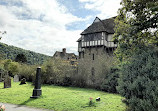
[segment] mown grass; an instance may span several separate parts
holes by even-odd
[[[70,87],[64,87],[49,85],[42,85],[42,95],[40,98],[36,99],[33,99],[29,97],[32,96],[32,93],[34,86],[31,85],[31,83],[28,83],[24,85],[19,85],[19,82],[12,82],[12,87],[10,88],[3,88],[3,84],[4,83],[0,82],[0,102],[16,104],[20,105],[24,105],[33,107],[49,109],[57,111],[125,111],[126,107],[121,101],[122,97],[119,95],[115,94],[111,94],[100,91],[98,91],[91,89],[78,88]],[[92,97],[93,99],[93,103],[95,103],[91,106],[89,106],[89,98]],[[101,99],[101,101],[96,103],[95,98],[100,97]]]

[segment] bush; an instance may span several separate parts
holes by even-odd
[[[72,83],[72,78],[70,77],[64,77],[63,81],[62,86],[71,86],[73,82]]]
[[[117,93],[117,89],[116,88],[118,85],[119,71],[118,72],[119,69],[117,67],[115,68],[116,67],[112,68],[111,69],[110,73],[107,74],[104,81],[101,85],[101,90],[112,93]]]
[[[121,95],[125,97],[128,103],[131,110],[134,111],[157,111],[158,105],[158,63],[158,49],[153,47],[146,47],[148,48],[143,48],[137,51],[135,55],[131,58],[129,62],[127,62],[122,65],[120,78],[118,90]]]
[[[21,79],[24,78],[26,78],[26,80],[31,82],[35,80],[36,68],[38,67],[34,65],[20,64],[18,75],[19,75]]]
[[[68,62],[60,60],[61,59],[51,59],[45,63],[42,67],[42,79],[43,83],[52,84],[67,86],[73,85],[72,84],[73,80],[72,79],[73,76],[75,71],[73,70],[76,70],[72,68],[72,67]]]
[[[73,80],[73,86],[81,87],[82,88],[87,86],[86,81],[86,77],[83,73],[83,75],[76,74],[76,76],[75,74],[73,78],[74,82]]]

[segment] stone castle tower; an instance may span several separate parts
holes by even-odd
[[[81,33],[81,37],[77,40],[78,44],[79,59],[78,62],[78,74],[84,77],[86,81],[86,84],[89,86],[93,86],[97,87],[101,82],[102,75],[103,71],[104,63],[109,60],[109,55],[112,56],[112,52],[114,51],[117,46],[118,45],[114,42],[113,42],[114,26],[115,26],[114,21],[115,17],[103,20],[101,20],[97,17],[96,17],[93,23],[86,29]]]

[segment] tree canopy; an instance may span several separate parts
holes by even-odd
[[[155,111],[157,110],[158,102],[157,103],[158,97],[158,90],[157,86],[158,84],[157,79],[158,65],[157,60],[158,62],[158,1],[156,0],[122,0],[121,4],[122,8],[117,12],[119,12],[117,17],[115,21],[116,24],[115,31],[116,32],[114,36],[115,40],[117,40],[119,44],[117,49],[115,53],[118,59],[119,59],[120,65],[119,84],[117,88],[119,93],[126,98],[126,103],[128,104],[130,111]]]
[[[27,59],[25,55],[23,54],[18,54],[15,59],[16,62],[26,63],[27,61]]]
[[[116,51],[118,57],[119,56],[121,60],[127,57],[132,55],[133,51],[134,52],[140,47],[152,45],[154,46],[158,46],[158,5],[158,1],[156,0],[122,0],[121,4],[122,6],[122,8],[118,10],[118,15],[115,21],[116,25],[115,29],[115,33],[114,38],[119,41],[119,46],[117,52]]]
[[[14,60],[18,61],[20,60],[21,62],[26,61],[24,62],[31,65],[36,64],[42,64],[46,61],[52,57],[46,55],[34,52],[29,50],[25,50],[17,47],[8,45],[3,43],[0,43],[0,59],[10,59],[14,61]],[[25,58],[21,59],[18,57],[20,55],[18,54],[22,54],[26,56],[25,57],[23,56]]]

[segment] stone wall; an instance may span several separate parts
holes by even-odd
[[[113,59],[112,55],[109,56],[106,51],[107,50],[106,48],[102,46],[103,47],[97,47],[85,48],[84,54],[82,51],[81,56],[79,60],[78,67],[78,74],[84,76],[86,80],[87,85],[91,87],[97,87],[101,84],[104,79],[105,75],[107,72],[112,63],[112,57]]]

